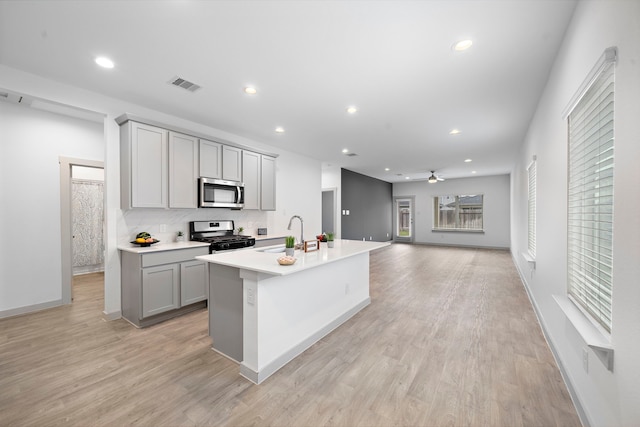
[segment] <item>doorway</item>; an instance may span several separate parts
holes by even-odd
[[[336,222],[337,212],[336,208],[337,192],[335,188],[328,189],[322,189],[322,233],[328,232],[337,233],[337,226]]]
[[[414,204],[415,196],[407,196],[405,197],[394,197],[394,209],[393,213],[394,219],[394,236],[393,240],[399,242],[413,243],[415,234],[414,227]]]
[[[76,165],[72,165],[72,190],[71,194],[72,202],[71,216],[72,228],[72,260],[73,276],[104,271],[104,169]]]
[[[79,233],[79,228],[74,225],[74,181],[78,181],[78,176],[85,176],[99,171],[88,172],[89,169],[97,169],[104,170],[104,162],[60,157],[60,182],[61,238],[62,304],[70,304],[73,299],[72,287],[74,271],[74,232]],[[99,224],[99,231],[95,231],[88,232],[83,230],[84,235],[91,232],[94,237],[97,232],[99,236],[99,247],[94,250],[88,249],[93,252],[89,258],[93,261],[101,257],[95,256],[95,252],[101,252],[102,263],[104,263],[104,233],[103,229],[104,219],[104,194],[101,187],[99,195],[94,194],[89,197],[94,201],[90,203],[93,207],[87,205],[87,197],[80,195],[80,206],[75,208],[76,212],[76,217],[80,215],[87,217],[92,223]],[[98,181],[94,179],[79,179],[83,181]],[[74,168],[76,177],[74,179]],[[99,207],[94,209],[95,205]]]

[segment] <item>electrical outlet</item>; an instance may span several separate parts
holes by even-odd
[[[255,299],[254,290],[250,288],[248,288],[247,291],[247,303],[250,305],[254,305],[255,303]]]
[[[587,348],[583,348],[582,351],[583,363],[583,367],[586,373],[587,371],[588,373],[588,356],[589,354]]]

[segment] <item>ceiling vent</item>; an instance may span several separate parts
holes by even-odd
[[[176,76],[169,81],[169,83],[175,86],[182,88],[191,92],[195,92],[197,90],[201,88],[201,86]]]
[[[351,157],[357,156],[357,154],[355,153],[345,153],[346,156]]]

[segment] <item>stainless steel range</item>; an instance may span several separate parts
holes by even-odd
[[[234,222],[231,220],[211,220],[209,221],[193,221],[189,222],[190,234],[190,240],[210,243],[209,250],[210,253],[219,251],[243,248],[250,247],[255,245],[255,238],[248,236],[234,235]]]

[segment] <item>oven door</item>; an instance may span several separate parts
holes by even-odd
[[[242,183],[233,181],[222,180],[206,178],[199,178],[199,206],[202,208],[221,208],[242,209],[244,205],[244,187]]]

